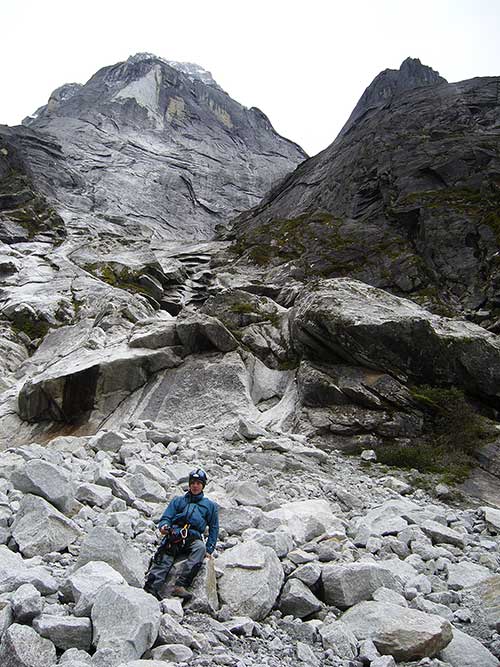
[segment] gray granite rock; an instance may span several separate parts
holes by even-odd
[[[392,573],[376,562],[359,562],[339,565],[327,564],[322,569],[322,580],[325,593],[325,601],[342,609],[346,609],[362,601],[371,599],[373,593],[382,586],[400,593],[403,589],[401,581]]]
[[[55,616],[43,614],[34,619],[33,623],[33,627],[39,635],[48,639],[59,649],[64,650],[71,648],[76,648],[86,651],[90,650],[92,638],[92,627],[90,619],[86,618],[76,618],[73,616]]]
[[[448,564],[448,585],[450,589],[457,590],[474,586],[487,580],[493,576],[493,572],[484,566],[472,562],[462,561]]]
[[[112,490],[102,485],[86,482],[81,484],[76,488],[75,497],[78,501],[92,506],[105,507],[112,501],[113,497]]]
[[[265,530],[265,522],[270,520],[278,520],[294,538],[297,544],[301,544],[329,530],[344,533],[345,529],[341,521],[335,517],[328,503],[324,500],[311,499],[283,504],[279,509],[265,513],[258,525]]]
[[[6,592],[13,591],[23,584],[32,584],[42,595],[46,595],[54,593],[58,590],[58,583],[46,567],[39,565],[34,565],[30,562],[26,562],[19,553],[15,553],[5,546],[0,544],[0,592]]]
[[[93,644],[98,650],[109,648],[116,650],[123,660],[132,660],[140,658],[154,643],[157,637],[160,623],[160,612],[158,603],[153,597],[141,590],[127,586],[111,584],[103,588],[97,593],[91,613],[93,632]]]
[[[284,577],[281,563],[273,550],[256,542],[248,541],[227,550],[217,559],[216,568],[222,573],[218,581],[218,588],[221,601],[228,606],[234,615],[246,615],[255,620],[259,620],[265,617],[273,606],[279,594]]]
[[[73,497],[73,490],[66,473],[61,468],[46,461],[34,459],[27,462],[23,469],[15,471],[11,478],[15,487],[24,493],[30,493],[40,496],[63,512],[65,512],[70,508]]]
[[[79,536],[81,531],[76,524],[65,516],[43,498],[28,493],[22,499],[19,510],[12,525],[12,535],[23,555],[29,557],[54,551],[61,551],[73,543]]]
[[[11,605],[15,620],[20,623],[30,624],[33,619],[42,613],[44,605],[44,601],[39,591],[31,584],[23,584],[14,592],[11,598]]]
[[[358,640],[350,628],[341,621],[328,621],[323,624],[319,630],[323,646],[326,650],[331,649],[335,655],[345,659],[352,659],[356,657],[358,652]]]
[[[439,653],[439,657],[444,661],[454,667],[484,667],[498,667],[498,659],[484,646],[475,638],[453,627],[453,637],[450,643]]]
[[[41,637],[31,628],[25,625],[13,624],[7,629],[0,645],[0,663],[5,667],[53,667],[56,663],[56,650],[54,644],[50,641]]]
[[[452,625],[447,621],[437,616],[391,604],[375,602],[361,602],[344,613],[341,618],[342,622],[354,633],[358,640],[371,639],[379,651],[384,654],[390,654],[397,660],[409,660],[436,655],[449,644],[452,638]]]
[[[165,644],[154,648],[151,652],[153,660],[163,661],[163,663],[168,662],[174,663],[185,662],[189,662],[193,656],[193,651],[188,647],[182,644]]]
[[[163,614],[160,619],[158,634],[158,640],[163,644],[181,644],[188,647],[192,646],[193,639],[192,635],[187,628],[185,628],[174,618],[169,614]]]
[[[279,602],[278,607],[284,615],[291,615],[297,618],[304,618],[318,611],[322,608],[322,604],[305,584],[298,579],[290,579],[284,585]]]
[[[78,617],[85,616],[90,616],[91,610],[95,600],[96,595],[100,589],[109,584],[126,584],[124,577],[106,562],[98,561],[90,561],[69,575],[62,588],[67,596],[75,603],[73,614]]]
[[[381,371],[410,376],[415,381],[432,383],[438,373],[449,382],[480,395],[494,399],[496,395],[496,374],[500,374],[500,348],[494,335],[471,323],[452,320],[433,315],[413,302],[393,296],[386,292],[346,278],[323,281],[321,289],[314,292],[305,291],[296,303],[292,323],[292,334],[297,347],[307,353],[321,352],[327,362],[336,352],[337,341],[343,341],[342,357],[356,364],[368,365]],[[376,334],[386,329],[390,321],[390,338]]]
[[[143,561],[138,551],[124,540],[116,531],[111,528],[98,526],[89,532],[82,543],[76,566],[80,567],[93,561],[103,561],[123,576],[129,585],[142,587],[144,582],[144,566]]]

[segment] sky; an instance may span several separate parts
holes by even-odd
[[[0,85],[0,124],[15,125],[46,102],[52,90],[67,82],[85,83],[98,69],[124,60],[133,53],[148,52],[170,60],[195,62],[210,71],[220,86],[242,105],[261,108],[279,133],[301,145],[311,156],[331,144],[366,87],[385,68],[397,69],[407,56],[418,58],[452,82],[479,76],[500,76],[500,0],[343,0],[239,0],[133,0],[0,0]]]

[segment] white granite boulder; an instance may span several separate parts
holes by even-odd
[[[32,584],[38,591],[44,595],[52,594],[58,590],[58,584],[56,580],[44,566],[35,565],[25,562],[20,554],[12,552],[6,545],[0,545],[0,593],[13,591],[23,584]]]
[[[92,561],[104,561],[123,576],[129,585],[142,587],[144,582],[144,564],[140,553],[112,528],[99,526],[92,529],[87,535],[82,544],[76,567],[80,567]]]
[[[220,571],[221,575],[218,581],[219,596],[222,602],[227,604],[233,615],[244,615],[256,620],[261,620],[267,615],[273,606],[280,592],[284,577],[282,566],[276,554],[271,548],[263,546],[256,542],[247,541],[225,551],[216,561],[216,568]]]
[[[16,622],[29,624],[33,619],[42,613],[44,605],[44,601],[39,591],[31,584],[23,584],[14,592],[11,598],[12,609]]]
[[[322,569],[322,580],[324,588],[326,602],[342,609],[346,609],[362,601],[371,599],[373,593],[382,586],[401,593],[403,589],[400,579],[378,562],[360,561],[354,563],[338,564],[327,564]]]
[[[92,561],[87,563],[68,576],[63,586],[64,592],[70,599],[76,603],[72,613],[77,617],[89,616],[97,593],[103,587],[110,584],[126,584],[124,577],[110,566],[108,563],[100,561]]]
[[[291,579],[286,582],[280,597],[279,606],[280,611],[285,615],[291,615],[297,618],[302,618],[306,617],[322,608],[322,604],[305,584],[297,578]]]
[[[440,659],[451,665],[451,667],[498,667],[499,662],[491,652],[476,639],[453,627],[453,637],[451,641],[439,654]]]
[[[322,499],[314,499],[288,503],[275,510],[265,513],[257,526],[266,530],[266,525],[269,521],[278,520],[282,525],[292,536],[297,544],[302,544],[327,531],[345,533],[344,525],[333,513],[328,502]]]
[[[487,568],[476,563],[465,561],[461,561],[456,563],[450,563],[448,566],[448,587],[454,590],[459,590],[463,588],[469,588],[481,583],[494,576],[493,572]]]
[[[33,620],[33,628],[37,631],[39,635],[48,639],[59,649],[64,650],[71,648],[76,648],[86,651],[90,650],[92,637],[92,628],[90,619],[86,618],[77,618],[73,616],[66,616],[42,614]]]
[[[239,505],[245,506],[264,507],[270,500],[269,493],[264,489],[253,482],[247,481],[242,482],[235,482],[228,485],[227,490],[228,495]]]
[[[62,551],[75,541],[79,536],[81,531],[76,524],[65,516],[44,499],[34,495],[28,494],[22,498],[19,510],[12,525],[12,535],[23,555],[29,557],[46,554],[55,551]]]
[[[25,466],[13,473],[11,480],[15,488],[26,494],[34,494],[43,498],[63,512],[67,512],[73,503],[73,489],[66,474],[61,467],[40,459],[33,459],[26,462]]]
[[[97,594],[92,610],[91,616],[93,628],[93,643],[98,650],[108,648],[112,649],[124,661],[137,659],[141,657],[145,651],[152,647],[157,638],[160,621],[160,610],[157,600],[152,596],[139,589],[126,586],[113,584],[102,588]]]
[[[333,651],[335,655],[345,659],[354,659],[357,655],[358,641],[351,629],[341,621],[335,621],[333,622],[326,622],[320,627],[319,631],[324,649]]]
[[[32,628],[24,625],[14,624],[7,629],[0,645],[0,664],[3,667],[53,667],[56,663],[56,649],[52,642],[39,636],[39,634]]]

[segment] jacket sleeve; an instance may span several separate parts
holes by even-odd
[[[163,513],[158,523],[158,529],[166,525],[170,527],[172,526],[172,521],[175,516],[178,512],[177,505],[177,498],[174,498],[169,504]]]
[[[210,517],[209,524],[209,533],[206,545],[206,550],[208,554],[213,553],[217,542],[219,529],[218,506],[214,503],[212,503],[213,509]]]

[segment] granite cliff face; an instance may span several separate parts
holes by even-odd
[[[85,85],[69,84],[53,92],[47,105],[25,122],[33,132],[18,130],[17,136],[32,163],[35,177],[42,191],[53,196],[69,227],[89,233],[162,238],[206,239],[212,237],[216,225],[225,223],[231,216],[256,204],[270,186],[306,157],[298,146],[276,134],[266,116],[256,108],[246,109],[229,97],[204,70],[168,62],[148,54],[139,54],[122,63],[101,69]],[[43,145],[46,149],[45,157],[40,154]]]
[[[235,228],[236,249],[270,270],[271,275],[289,272],[301,279],[348,275],[399,294],[405,294],[442,313],[464,315],[494,327],[499,314],[498,269],[500,191],[499,78],[490,77],[450,84],[417,61],[405,61],[398,72],[389,70],[378,76],[365,92],[341,134],[328,149],[304,162],[252,211],[242,215]]]

